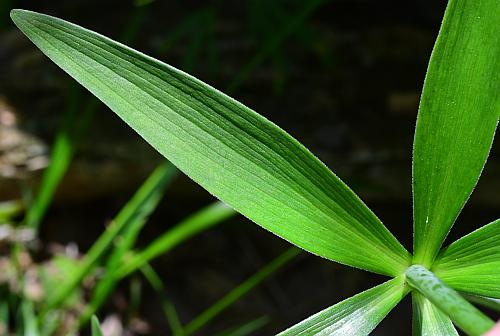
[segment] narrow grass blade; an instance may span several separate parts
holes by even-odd
[[[21,214],[24,208],[24,206],[22,202],[17,200],[12,200],[14,201],[8,201],[0,202],[0,224],[2,224],[2,222],[9,222],[15,217]]]
[[[206,207],[191,215],[163,234],[150,243],[145,249],[134,254],[131,258],[126,260],[118,272],[118,277],[122,278],[139,269],[148,262],[160,255],[165,254],[181,243],[193,236],[235,215],[235,211],[221,202],[216,202]]]
[[[79,319],[79,327],[85,324],[90,317],[100,308],[116,285],[119,280],[135,271],[140,270],[147,265],[147,262],[158,256],[166,253],[181,243],[193,236],[211,227],[236,214],[232,209],[220,202],[217,202],[207,207],[192,215],[171,229],[167,231],[147,246],[143,251],[136,253],[130,252],[136,237],[145,222],[145,214],[149,214],[156,206],[159,199],[158,197],[152,197],[142,208],[141,212],[137,212],[135,217],[128,220],[123,236],[117,248],[114,249],[109,260],[105,266],[106,273],[97,285],[91,301]],[[131,255],[131,258],[125,258],[126,254]]]
[[[191,335],[200,329],[221,313],[231,305],[249,292],[290,261],[300,253],[300,250],[295,248],[291,248],[262,268],[256,273],[242,283],[221,299],[199,315],[184,327],[181,333],[177,334],[186,336]]]
[[[193,12],[188,15],[171,30],[163,39],[157,49],[160,54],[168,53],[171,49],[181,42],[181,39],[187,35],[201,25],[205,23],[205,19],[210,13],[210,8],[203,8]]]
[[[368,335],[380,322],[404,297],[408,292],[408,288],[405,286],[403,277],[397,277],[382,284],[354,296],[330,307],[316,314],[280,333],[278,336],[310,336],[314,335],[345,336],[361,336]]]
[[[168,322],[173,335],[182,332],[182,325],[178,316],[178,314],[172,301],[168,297],[166,293],[165,287],[160,277],[149,264],[146,264],[141,267],[141,272],[153,288],[159,297],[163,311]]]
[[[102,332],[98,318],[94,315],[91,319],[91,335],[94,336],[103,336],[103,332]]]
[[[499,219],[465,236],[451,244],[440,252],[432,269],[439,278],[448,285],[459,291],[492,297],[500,298],[500,219]]]
[[[500,2],[496,0],[472,1],[450,0],[448,4],[441,29],[431,57],[424,85],[417,122],[414,143],[413,172],[414,216],[414,262],[429,267],[437,254],[441,245],[475,186],[485,163],[491,147],[500,112],[500,38],[498,32],[498,23],[500,19]]]
[[[447,315],[442,312],[421,294],[416,291],[412,293],[413,321],[413,336],[459,336],[459,335],[452,322]]]
[[[263,316],[249,322],[245,323],[240,326],[231,329],[231,330],[216,334],[216,336],[245,336],[250,335],[257,331],[269,323],[269,317]]]
[[[113,241],[116,237],[130,221],[139,221],[148,216],[154,207],[150,204],[157,204],[158,200],[163,194],[167,186],[176,173],[176,169],[170,163],[166,162],[155,170],[143,184],[134,195],[129,202],[125,205],[105,231],[92,246],[83,259],[77,272],[71,275],[69,279],[61,285],[58,291],[46,304],[46,310],[57,306],[65,300],[65,299],[93,268],[99,259],[112,245]]]
[[[116,237],[116,243],[112,249],[111,253],[104,265],[105,272],[103,277],[99,280],[96,286],[91,300],[84,312],[80,315],[79,320],[80,327],[87,323],[88,319],[98,310],[108,297],[118,282],[117,271],[121,265],[124,257],[133,247],[141,230],[146,223],[150,215],[157,207],[174,172],[175,168],[170,163],[166,163],[152,173],[151,178],[159,184],[157,191],[147,198],[143,204],[137,208],[134,215],[129,217],[122,229],[122,233]],[[153,177],[160,172],[159,180]]]
[[[143,283],[141,281],[138,276],[133,275],[129,283],[129,295],[128,293],[129,300],[127,308],[127,320],[131,320],[132,317],[137,315],[142,298],[142,287]]]
[[[27,300],[23,300],[20,306],[20,310],[22,321],[22,327],[23,332],[22,335],[27,336],[40,336],[37,319],[35,315],[34,310],[33,302]]]
[[[325,3],[329,0],[311,0],[303,2],[303,7],[299,9],[295,15],[294,15],[268,40],[254,57],[240,69],[234,78],[228,86],[227,92],[232,93],[239,89],[239,88],[256,69],[259,65],[282,45],[282,43],[301,27],[301,25]]]
[[[50,156],[50,166],[44,171],[40,185],[35,198],[29,208],[23,223],[37,231],[38,231],[41,222],[47,211],[59,184],[66,172],[72,159],[74,152],[74,148],[70,134],[66,129],[69,125],[65,122],[62,130],[58,131]],[[67,117],[75,114],[78,107],[79,98],[76,86],[70,90],[67,100],[67,109],[65,113]]]
[[[9,305],[7,300],[4,300],[6,301],[0,302],[0,335],[8,335],[9,325]]]
[[[407,270],[405,274],[407,283],[414,288],[451,319],[454,324],[471,336],[480,336],[493,327],[494,322],[471,304],[455,291],[446,285],[430,271],[420,265],[412,265]]]
[[[411,256],[357,196],[334,174],[296,140],[266,119],[222,93],[182,72],[98,34],[56,18],[27,11],[15,10],[11,15],[15,23],[43,52],[104,102],[161,153],[191,178],[236,210],[277,235],[315,254],[349,265],[388,275],[398,275],[408,266]]]

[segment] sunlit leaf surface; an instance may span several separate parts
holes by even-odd
[[[433,267],[433,270],[437,276],[450,286],[460,291],[497,298],[500,298],[500,219],[489,224],[456,241],[441,251]]]
[[[400,275],[409,263],[409,254],[375,216],[343,182],[296,140],[272,123],[241,104],[189,75],[98,34],[56,18],[27,11],[15,10],[11,15],[15,23],[46,55],[105,103],[154,147],[191,178],[232,207],[265,228],[287,240],[315,254],[349,265],[388,275]]]
[[[414,145],[413,173],[414,213],[414,243],[415,263],[430,267],[443,241],[476,184],[487,158],[492,143],[500,112],[500,35],[498,29],[500,18],[500,2],[496,0],[483,0],[479,1],[449,1],[439,36],[433,51],[426,76],[417,122]]]
[[[408,289],[404,284],[404,277],[398,277],[352,297],[326,309],[318,313],[282,332],[277,336],[297,336],[301,335],[308,336],[313,335],[320,336],[359,336],[368,335],[391,310],[394,306],[398,304],[407,293]]]

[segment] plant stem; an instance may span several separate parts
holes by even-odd
[[[448,315],[457,326],[468,334],[474,336],[478,336],[482,335],[494,326],[494,322],[471,304],[458,293],[454,290],[446,285],[437,277],[431,272],[421,265],[412,265],[406,271],[406,279],[409,285],[418,291],[428,299],[443,312]]]
[[[299,254],[301,250],[297,248],[291,247],[268,264],[263,267],[256,273],[243,282],[225,296],[203,312],[186,325],[181,332],[178,333],[177,336],[189,336],[196,332],[204,326],[215,317],[240,298],[245,295],[275,272],[280,268]]]

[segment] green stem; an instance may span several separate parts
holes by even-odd
[[[468,334],[474,336],[478,336],[482,335],[494,326],[494,322],[471,304],[458,293],[446,285],[437,277],[431,272],[421,265],[411,265],[406,272],[406,279],[409,285],[417,290],[428,299],[443,312],[448,315],[457,326]]]
[[[265,266],[234,289],[225,296],[203,312],[183,328],[184,329],[175,336],[189,336],[196,332],[204,326],[215,317],[239,299],[248,293],[275,272],[299,254],[301,250],[297,248],[292,247]]]

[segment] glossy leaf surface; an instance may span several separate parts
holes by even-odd
[[[457,290],[469,293],[491,297],[500,298],[500,220],[497,220],[463,237],[442,250],[433,266],[433,270],[439,278],[452,287]]]
[[[98,34],[56,18],[27,11],[16,10],[10,15],[18,27],[50,58],[107,105],[177,167],[210,192],[241,213],[273,233],[315,254],[349,265],[388,275],[400,275],[409,263],[410,255],[356,195],[322,163],[292,137],[272,123],[243,105],[189,75]]]
[[[318,313],[282,332],[277,336],[307,336],[318,335],[325,336],[359,336],[368,335],[392,309],[396,305],[401,301],[408,291],[404,284],[404,277],[398,277],[343,301]]]
[[[480,1],[449,1],[439,36],[433,51],[426,76],[417,122],[414,144],[413,173],[414,215],[414,239],[415,263],[430,267],[442,243],[476,184],[488,156],[500,114],[500,35],[497,30],[500,20],[500,2],[496,0],[482,0]]]

